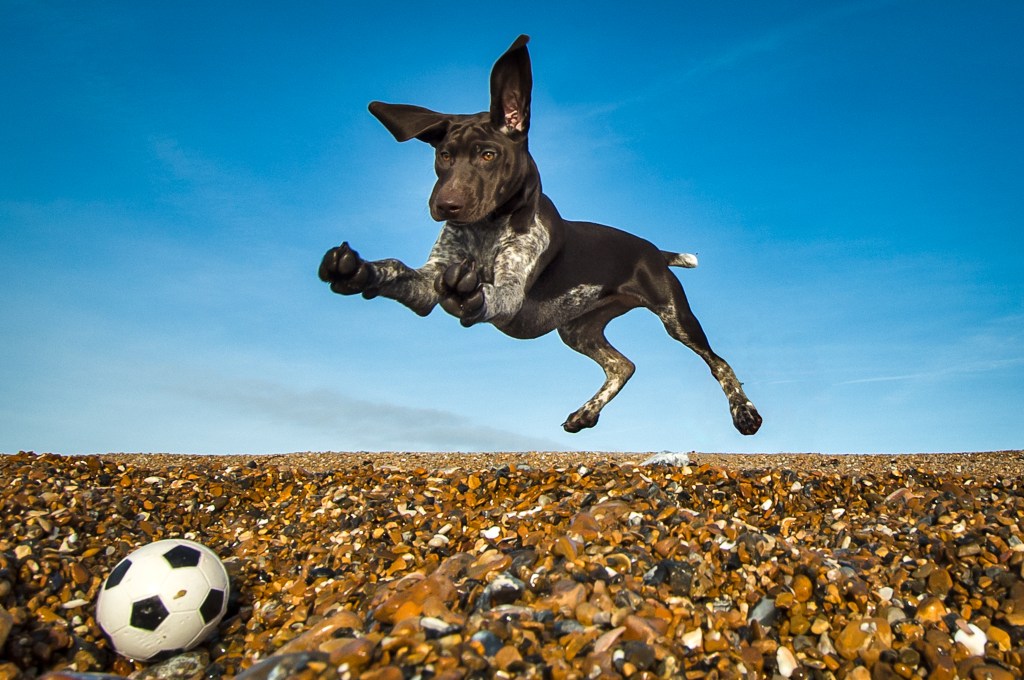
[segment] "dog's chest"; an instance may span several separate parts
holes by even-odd
[[[460,241],[463,248],[469,256],[475,260],[481,269],[482,279],[487,282],[493,282],[496,262],[500,253],[507,248],[508,236],[506,228],[489,225],[475,226],[460,228]]]
[[[532,277],[540,256],[546,249],[550,241],[547,231],[537,219],[526,232],[517,232],[507,223],[470,225],[458,228],[456,240],[462,250],[476,261],[481,270],[481,277],[485,283],[493,283],[500,279],[509,280],[520,280],[523,284]]]

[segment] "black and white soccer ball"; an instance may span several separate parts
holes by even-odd
[[[114,567],[100,590],[97,603],[96,620],[120,655],[145,662],[190,649],[209,636],[217,627],[226,611],[229,593],[229,579],[225,567],[214,552],[200,543],[183,539],[167,539],[146,545],[131,553]]]

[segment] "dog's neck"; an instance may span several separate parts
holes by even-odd
[[[541,179],[536,165],[525,146],[524,142],[524,151],[527,155],[530,168],[525,180],[518,190],[506,203],[495,211],[494,215],[507,215],[512,229],[517,233],[525,233],[533,223],[539,210],[542,191]]]

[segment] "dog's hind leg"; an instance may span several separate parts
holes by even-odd
[[[575,412],[571,414],[563,424],[563,428],[568,432],[573,433],[596,425],[601,411],[608,402],[614,398],[634,373],[635,367],[633,363],[610,344],[604,334],[604,329],[610,320],[623,313],[626,309],[611,311],[607,308],[590,313],[567,323],[558,329],[560,337],[567,346],[597,362],[605,372],[606,381],[594,396]]]
[[[668,303],[651,308],[658,315],[670,335],[694,351],[706,362],[714,376],[721,386],[729,402],[734,425],[739,432],[745,435],[752,435],[761,427],[762,419],[752,402],[746,396],[733,370],[725,360],[713,352],[701,325],[692,312],[681,285],[672,273],[668,273],[667,279],[671,292],[671,298]]]

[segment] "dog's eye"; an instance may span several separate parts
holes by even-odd
[[[485,150],[480,153],[480,158],[486,162],[490,162],[496,159],[497,155],[496,151],[489,150]]]
[[[445,162],[450,162],[452,158],[451,152],[445,151],[439,151],[438,154],[439,159]]]

